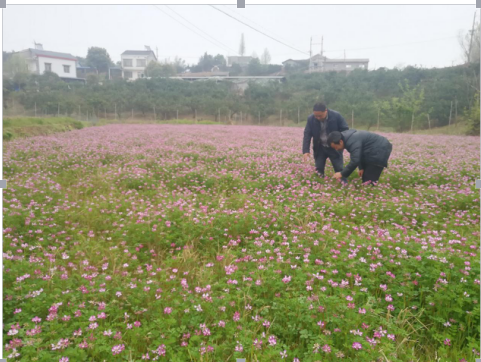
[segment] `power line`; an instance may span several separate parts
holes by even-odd
[[[226,45],[216,39],[208,34],[200,28],[185,18],[173,9],[168,6],[169,5],[163,5],[165,6],[170,10],[176,14],[181,18],[200,31],[213,40],[218,43],[225,48],[235,53],[240,55],[240,54]]]
[[[216,44],[207,38],[203,36],[204,35],[198,33],[194,30],[188,27],[183,23],[166,12],[164,11],[156,5],[151,5],[153,6],[158,10],[165,14],[166,15],[188,29],[189,30],[193,32],[199,36],[213,44],[217,47],[220,45]],[[226,50],[224,49],[223,49],[224,51]]]
[[[274,38],[267,34],[240,20],[227,13],[220,9],[212,5],[209,5],[212,7],[220,12],[221,12],[231,18],[243,24],[267,37],[273,40],[299,52],[305,54],[309,54],[309,53],[302,51],[291,46],[281,41]]]
[[[270,30],[257,23],[251,19],[250,19],[238,12],[233,9],[231,9],[226,5],[220,5],[222,6],[226,9],[228,9],[231,13],[235,13],[236,15],[240,16],[245,19],[256,25],[267,32],[269,32],[273,35],[274,35],[278,38],[287,43],[287,41],[277,34],[274,33]]]

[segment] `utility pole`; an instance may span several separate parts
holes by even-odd
[[[298,117],[297,124],[299,124],[300,120],[300,109],[298,106]]]
[[[354,112],[352,109],[352,128],[354,128]]]
[[[37,112],[36,101],[35,104],[35,119],[37,116]]]
[[[282,108],[280,111],[280,126],[282,126]]]
[[[450,113],[449,118],[449,126],[451,125],[452,111],[453,102],[451,101]]]
[[[377,125],[377,129],[379,132],[380,120],[380,107],[378,110],[378,116]]]
[[[258,120],[260,126],[260,110],[258,113]]]
[[[458,117],[457,112],[457,106],[458,100],[457,102],[457,97],[455,97],[455,116],[454,123],[457,124],[457,115]]]
[[[117,105],[115,102],[115,119],[117,119]]]

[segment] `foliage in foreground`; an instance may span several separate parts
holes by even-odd
[[[473,186],[479,175],[479,138],[387,134],[394,146],[391,162],[376,188],[363,187],[354,175],[346,189],[329,179],[318,179],[312,165],[301,164],[300,152],[302,128],[270,128],[267,134],[258,127],[159,125],[111,125],[74,131],[52,137],[37,137],[5,143],[4,172],[9,184],[4,193],[4,354],[9,360],[30,361],[235,361],[236,357],[252,361],[473,361],[479,354],[479,193]]]

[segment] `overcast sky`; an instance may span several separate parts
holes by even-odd
[[[206,52],[210,54],[238,55],[241,33],[245,36],[246,56],[255,52],[259,57],[267,47],[273,62],[278,64],[287,59],[308,59],[311,35],[313,39],[313,54],[319,53],[323,35],[325,55],[330,58],[344,58],[344,48],[346,58],[369,58],[369,68],[415,65],[426,67],[442,67],[460,63],[462,58],[458,39],[460,32],[466,34],[471,28],[476,7],[467,5],[433,6],[405,6],[381,5],[361,6],[343,5],[329,6],[273,5],[269,6],[247,5],[244,9],[223,5],[215,6],[231,16],[230,17],[208,5],[178,5],[174,6],[156,5],[135,6],[127,5],[85,6],[61,5],[21,6],[9,5],[3,11],[3,49],[7,51],[17,51],[33,47],[34,41],[42,43],[45,50],[63,52],[85,57],[89,46],[105,47],[115,62],[120,60],[120,54],[126,50],[142,50],[146,44],[156,51],[160,60],[179,56],[189,64],[197,63],[199,57]],[[282,44],[231,18],[236,18],[286,44]]]

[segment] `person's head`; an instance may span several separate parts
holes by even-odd
[[[338,131],[334,131],[329,134],[327,139],[327,143],[329,146],[337,151],[341,151],[344,150],[344,142],[342,138],[342,134]]]
[[[316,119],[320,120],[324,120],[327,116],[327,108],[325,104],[321,102],[319,102],[315,104],[313,108],[313,113]]]

